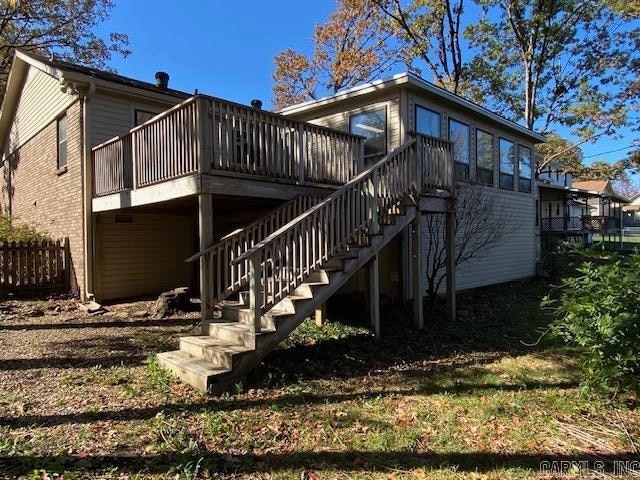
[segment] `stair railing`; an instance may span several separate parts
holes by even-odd
[[[250,330],[255,333],[260,333],[262,315],[303,283],[329,259],[346,248],[360,234],[377,234],[379,229],[378,216],[397,212],[409,195],[421,193],[426,182],[423,172],[430,173],[429,158],[418,149],[419,135],[396,149],[304,213],[286,224],[233,260],[234,263],[249,262],[249,306],[251,314]],[[453,177],[446,177],[439,188],[448,189]],[[435,187],[435,181],[428,180],[431,187]],[[450,148],[448,158],[452,162]]]
[[[204,256],[209,265],[213,265],[213,275],[212,282],[214,294],[213,302],[216,303],[224,300],[247,286],[249,281],[249,260],[234,262],[240,255],[281,227],[300,215],[321,201],[322,197],[311,195],[301,195],[281,205],[258,220],[244,227],[229,233],[212,246],[189,257],[185,262],[193,262]]]

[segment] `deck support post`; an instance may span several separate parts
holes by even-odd
[[[263,276],[262,273],[262,261],[258,254],[254,254],[249,257],[249,305],[250,317],[249,328],[251,334],[257,334],[261,332],[261,322],[262,312],[263,294],[261,282]]]
[[[414,220],[411,225],[412,231],[412,271],[411,271],[413,291],[413,321],[414,327],[420,330],[424,329],[424,320],[423,297],[424,292],[422,274],[422,247],[421,249],[422,212],[418,209]]]
[[[371,321],[371,325],[375,335],[376,339],[380,339],[380,313],[379,306],[380,302],[379,285],[379,261],[378,254],[375,254],[371,259],[368,266],[369,274],[369,306]]]
[[[453,323],[456,319],[456,291],[455,268],[455,206],[452,204],[446,213],[445,232],[446,264],[446,287],[447,309],[449,320]]]
[[[209,255],[204,255],[200,257],[199,265],[200,275],[200,291],[202,320],[205,321],[213,319],[213,300],[214,296],[213,289],[213,270]],[[199,213],[198,219],[199,223],[199,246],[201,252],[213,244],[213,201],[212,194],[202,193],[198,195]]]
[[[325,325],[326,321],[326,304],[324,303],[320,305],[315,309],[315,322],[316,326],[321,327]]]
[[[368,182],[367,189],[368,187],[369,207],[369,217],[371,220],[371,229],[370,234],[376,235],[380,232],[378,205],[378,186],[379,182],[378,173],[376,169],[372,174]]]

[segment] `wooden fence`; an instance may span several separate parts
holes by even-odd
[[[59,291],[63,292],[69,289],[70,274],[69,251],[69,242],[67,238],[63,241],[21,242],[0,242],[0,296],[4,296],[10,293],[17,294],[29,294],[43,291],[50,292]]]

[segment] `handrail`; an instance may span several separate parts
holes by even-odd
[[[249,262],[249,326],[252,333],[260,332],[262,315],[293,291],[331,258],[348,247],[349,243],[362,234],[371,235],[379,232],[379,217],[400,213],[403,201],[409,196],[422,193],[424,184],[423,169],[426,157],[419,155],[416,138],[410,140],[361,173],[316,205],[273,232],[237,257],[233,262]]]
[[[235,258],[246,249],[249,248],[283,224],[288,222],[320,201],[320,197],[312,195],[300,195],[286,202],[259,219],[227,235],[211,246],[187,258],[184,262],[192,262],[202,258],[215,268],[210,273],[214,295],[212,302],[216,303],[225,299],[242,288],[247,284],[249,267],[247,262],[234,262]]]
[[[342,194],[344,190],[359,182],[363,179],[372,175],[373,171],[388,162],[389,158],[405,150],[413,145],[417,140],[412,139],[395,149],[376,163],[331,194],[319,203],[281,227],[266,238],[244,253],[235,259],[234,262],[240,262],[246,260],[255,253],[263,248],[267,244],[271,242],[283,233],[303,221],[334,200],[334,199]]]

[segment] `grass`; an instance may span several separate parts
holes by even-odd
[[[548,282],[532,281],[486,288],[460,295],[460,321],[448,326],[437,312],[431,315],[425,333],[411,329],[408,312],[398,308],[384,311],[382,341],[376,342],[361,319],[352,318],[318,327],[308,320],[268,358],[249,390],[210,399],[173,380],[153,361],[153,351],[175,341],[185,329],[156,327],[148,331],[126,331],[127,347],[149,356],[146,362],[122,365],[42,368],[3,372],[0,389],[0,475],[32,477],[34,470],[63,474],[65,478],[191,479],[200,478],[433,478],[437,479],[482,478],[540,478],[540,462],[547,460],[603,460],[610,469],[614,459],[636,456],[629,438],[640,435],[640,420],[634,405],[617,403],[580,390],[578,353],[545,336],[535,344],[551,319],[538,305],[549,289]],[[12,353],[0,325],[0,359]],[[34,335],[27,329],[20,335]]]

